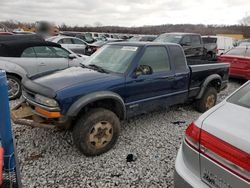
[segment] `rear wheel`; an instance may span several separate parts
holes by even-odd
[[[21,95],[21,83],[20,79],[15,76],[11,75],[7,75],[8,91],[9,99],[12,100],[19,98]]]
[[[94,156],[99,155],[106,152],[112,148],[115,144],[119,136],[120,130],[120,122],[117,116],[112,111],[102,108],[97,108],[90,111],[78,119],[78,120],[73,130],[73,136],[74,142],[77,147],[84,155],[89,156]]]
[[[208,87],[205,91],[203,95],[196,103],[196,107],[199,112],[204,112],[208,110],[213,107],[216,103],[217,99],[217,90],[213,87]]]

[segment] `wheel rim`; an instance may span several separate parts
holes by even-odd
[[[7,79],[8,88],[8,92],[9,98],[13,98],[14,97],[19,93],[20,87],[19,83],[15,80],[10,78]]]
[[[89,134],[89,141],[91,145],[97,149],[103,148],[104,147],[112,140],[113,134],[113,129],[112,124],[106,121],[103,121],[96,123],[91,130]]]
[[[213,95],[211,95],[207,97],[206,104],[206,108],[208,109],[212,108],[215,104],[215,96]]]

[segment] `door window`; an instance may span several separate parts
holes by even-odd
[[[36,56],[36,54],[33,48],[31,47],[26,49],[25,49],[21,55],[21,57],[26,58],[35,58]]]
[[[53,51],[52,52],[56,54],[56,57],[61,58],[68,58],[70,53],[71,52],[69,52],[66,50],[62,48],[55,47],[51,47],[49,48]]]
[[[84,44],[82,45],[86,44],[82,41],[78,39],[72,39],[74,44]]]
[[[170,63],[168,54],[166,48],[162,46],[157,46],[153,47],[147,47],[144,53],[139,62],[139,65],[146,65],[150,66],[153,70],[153,73],[167,71],[171,70],[170,69]]]
[[[182,40],[182,44],[191,44],[191,37],[189,36],[184,36]]]
[[[34,47],[34,50],[38,58],[55,58],[58,56],[49,48],[51,47],[43,46],[37,46],[39,47]]]
[[[191,43],[194,44],[201,44],[201,41],[199,36],[196,35],[192,35],[194,36],[191,36]]]
[[[57,42],[60,44],[73,44],[72,40],[70,39],[72,38],[64,38],[60,40]]]

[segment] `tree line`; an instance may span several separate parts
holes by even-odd
[[[171,32],[181,32],[200,33],[201,35],[205,35],[228,34],[242,34],[246,38],[250,38],[250,28],[249,24],[244,24],[242,23],[238,25],[206,25],[200,24],[196,25],[192,24],[168,24],[153,26],[130,27],[108,26],[101,26],[101,23],[97,26],[70,26],[63,24],[58,27],[60,31],[66,31],[87,32],[97,32],[112,33],[145,34],[150,34],[157,35],[162,33]],[[35,23],[25,23],[13,21],[5,21],[0,23],[4,25],[10,29],[15,29],[21,26],[23,27],[30,28],[34,27]]]

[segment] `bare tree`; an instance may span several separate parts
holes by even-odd
[[[250,26],[250,15],[248,15],[244,17],[240,20],[240,24],[244,25],[245,26]]]

